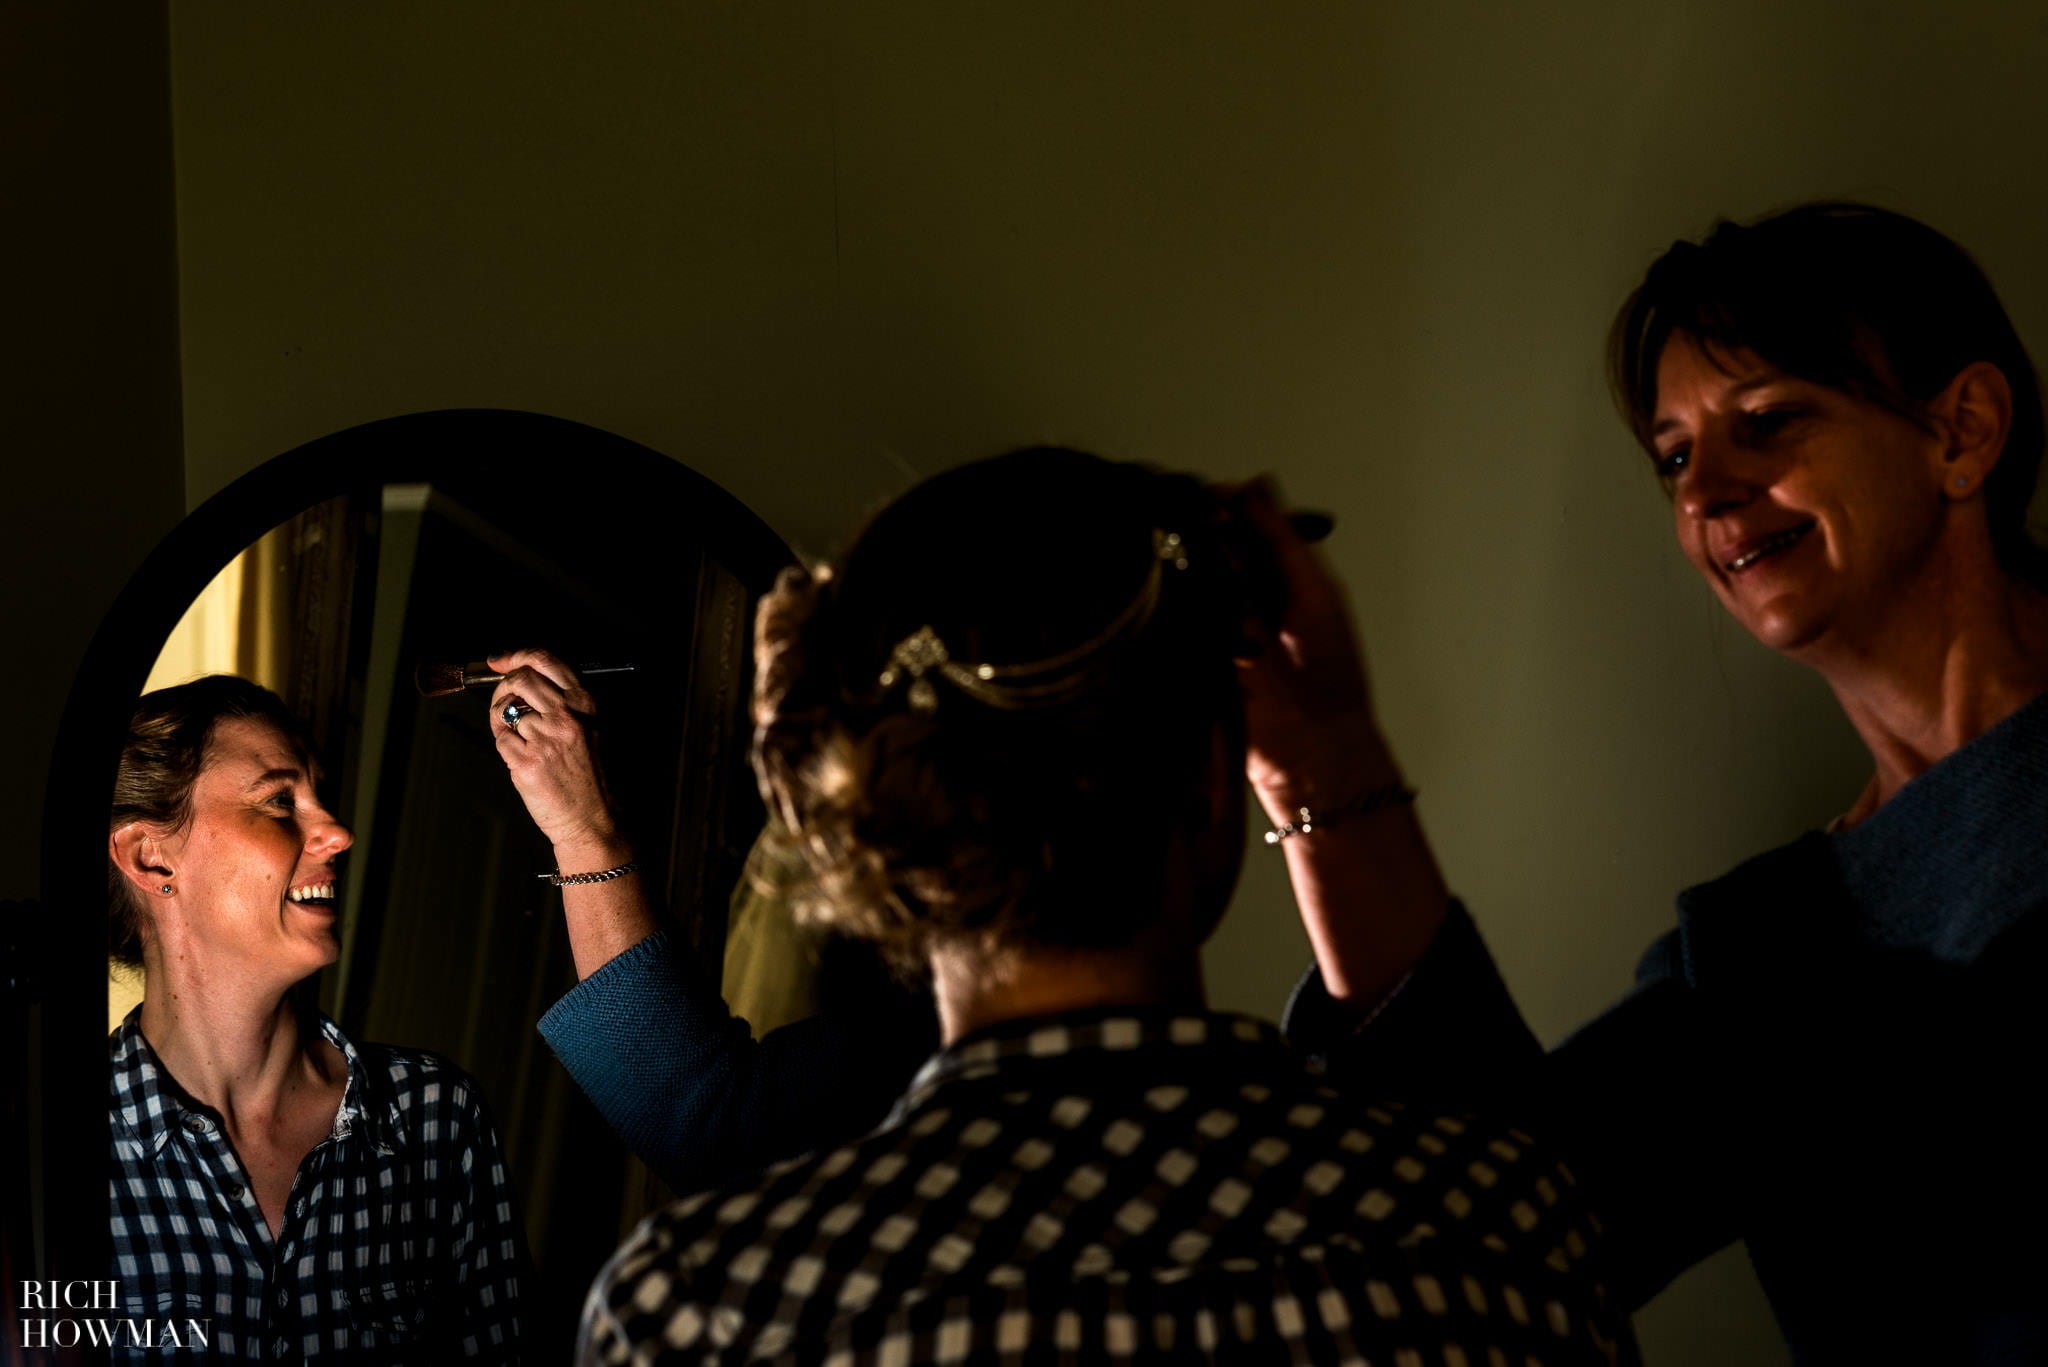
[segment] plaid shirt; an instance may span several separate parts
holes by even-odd
[[[353,1044],[323,1015],[320,1033],[345,1056],[349,1079],[330,1134],[301,1163],[275,1240],[217,1112],[193,1099],[171,1077],[139,1030],[139,1007],[112,1035],[112,1215],[115,1267],[127,1315],[183,1326],[192,1319],[207,1327],[204,1350],[116,1352],[122,1360],[306,1360],[326,1363],[437,1364],[456,1358],[516,1362],[524,1243],[494,1128],[471,1079],[430,1053]]]
[[[588,1298],[582,1362],[1001,1363],[1141,1359],[1425,1365],[1612,1363],[1627,1357],[1624,1327],[1588,1262],[1598,1232],[1565,1170],[1521,1133],[1466,1118],[1343,1096],[1327,1088],[1271,1027],[1238,1017],[1120,1011],[1011,1023],[958,1042],[928,1062],[891,1118],[862,1141],[779,1165],[760,1178],[697,1195],[647,1219],[614,1258]]]

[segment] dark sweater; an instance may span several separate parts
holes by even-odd
[[[1409,985],[1364,1033],[1344,1033],[1312,972],[1289,1011],[1290,1034],[1327,1054],[1338,1074],[1421,1091],[1495,1098],[1512,1091],[1573,1161],[1606,1221],[1625,1298],[1639,1305],[1687,1266],[1736,1238],[1744,1238],[1794,1354],[1801,1362],[2048,1363],[2048,1176],[2039,1106],[2048,1063],[2048,696],[2022,709],[1906,786],[1865,823],[1839,836],[1811,834],[1679,896],[1679,926],[1650,948],[1632,994],[1545,1055],[1519,1018],[1470,920],[1459,908]]]
[[[624,1142],[678,1192],[691,1191],[866,1132],[881,1120],[937,1043],[928,1005],[877,992],[868,1011],[830,1011],[754,1037],[747,1022],[733,1016],[715,990],[697,981],[664,933],[654,934],[604,965],[557,1001],[539,1021],[539,1031]]]

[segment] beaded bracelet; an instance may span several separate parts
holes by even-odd
[[[1335,808],[1318,817],[1307,806],[1299,807],[1297,820],[1285,822],[1264,834],[1266,843],[1273,846],[1295,835],[1312,833],[1318,823],[1326,825],[1337,819],[1361,817],[1386,807],[1412,803],[1417,795],[1416,791],[1397,781],[1368,791],[1353,801]]]
[[[637,861],[629,861],[620,865],[600,871],[564,875],[558,871],[537,875],[549,882],[550,886],[561,887],[607,882],[637,871]]]

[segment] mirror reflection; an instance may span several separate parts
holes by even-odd
[[[353,1113],[382,1152],[374,1111],[411,1102],[371,1085],[361,1107],[341,1099],[351,1078],[381,1080],[372,1041],[449,1060],[474,1084],[476,1114],[496,1142],[452,1159],[465,1167],[488,1150],[501,1167],[517,1229],[496,1240],[501,1264],[532,1263],[517,1289],[523,1354],[540,1361],[567,1353],[584,1289],[627,1230],[671,1189],[627,1149],[535,1032],[536,1021],[578,981],[549,843],[528,815],[497,751],[488,684],[425,695],[417,680],[422,665],[475,662],[514,648],[544,645],[566,661],[632,666],[588,679],[611,805],[626,829],[649,904],[681,970],[714,979],[726,956],[729,898],[737,910],[724,990],[758,1032],[811,1013],[819,1000],[818,948],[789,924],[768,873],[741,878],[762,815],[744,759],[751,603],[764,584],[758,543],[734,549],[702,509],[677,508],[675,491],[590,461],[575,488],[542,496],[477,462],[473,474],[367,485],[311,504],[232,556],[160,646],[146,692],[227,674],[277,695],[280,716],[207,728],[201,771],[222,781],[297,767],[303,777],[273,802],[300,824],[334,830],[331,876],[295,864],[274,922],[327,915],[332,951],[282,973],[317,972],[291,995],[304,1017],[295,1075],[333,1129],[269,1154],[221,1100],[222,1086],[170,1037],[159,1063],[176,1112],[235,1133],[210,1176],[241,1222],[231,1243],[260,1262],[312,1228],[283,1202],[314,1191],[323,1139],[340,1140]],[[308,1290],[358,1343],[438,1343],[493,1330],[426,1268],[397,1259],[404,1276],[317,1278]],[[216,1298],[236,1281],[177,1275],[151,1281],[152,1314]],[[152,981],[116,963],[109,975],[109,1030],[141,1018]],[[226,879],[188,839],[165,882]],[[219,946],[170,929],[173,897],[158,893],[142,914],[165,913],[163,945]],[[242,800],[197,783],[190,837],[207,837],[216,823],[200,799]],[[133,886],[171,856],[136,835]],[[369,1221],[418,1222],[435,1201],[423,1187],[418,1208],[391,1205]],[[393,1245],[336,1255],[391,1272]],[[260,979],[241,961],[203,981]],[[161,998],[183,981],[159,960]],[[123,1242],[117,1201],[116,1256],[149,1257]]]

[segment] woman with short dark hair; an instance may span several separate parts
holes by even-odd
[[[1833,824],[1679,896],[1679,926],[1650,948],[1630,996],[1544,1058],[1507,998],[1468,917],[1441,894],[1433,860],[1407,814],[1343,822],[1287,846],[1319,966],[1299,995],[1289,1026],[1381,1086],[1391,1070],[1472,1092],[1493,1081],[1530,1086],[1613,1235],[1624,1298],[1639,1305],[1689,1264],[1739,1237],[1747,1246],[1787,1337],[1802,1362],[2048,1362],[2048,1189],[2033,1112],[2048,1056],[2042,985],[2048,962],[2048,597],[2025,515],[2043,449],[2042,405],[2032,364],[1984,275],[1958,246],[1922,223],[1866,206],[1822,203],[1673,245],[1623,308],[1612,337],[1616,393],[1667,492],[1679,544],[1719,600],[1756,639],[1822,674],[1871,753],[1873,775]],[[1346,617],[1330,612],[1293,623],[1302,671],[1271,655],[1252,680],[1254,777],[1275,820],[1377,782],[1388,761],[1361,685],[1304,699],[1305,678],[1362,680]],[[1335,602],[1278,519],[1267,518],[1309,601]]]
[[[145,998],[111,1036],[113,1274],[131,1318],[170,1328],[180,1347],[208,1357],[437,1364],[460,1359],[517,1362],[524,1242],[495,1132],[473,1080],[435,1055],[349,1041],[300,988],[337,955],[337,863],[352,837],[322,803],[303,727],[273,693],[238,677],[213,676],[144,695],[120,755],[108,840],[113,955],[146,971]],[[115,1349],[157,1359],[129,1334]]]

